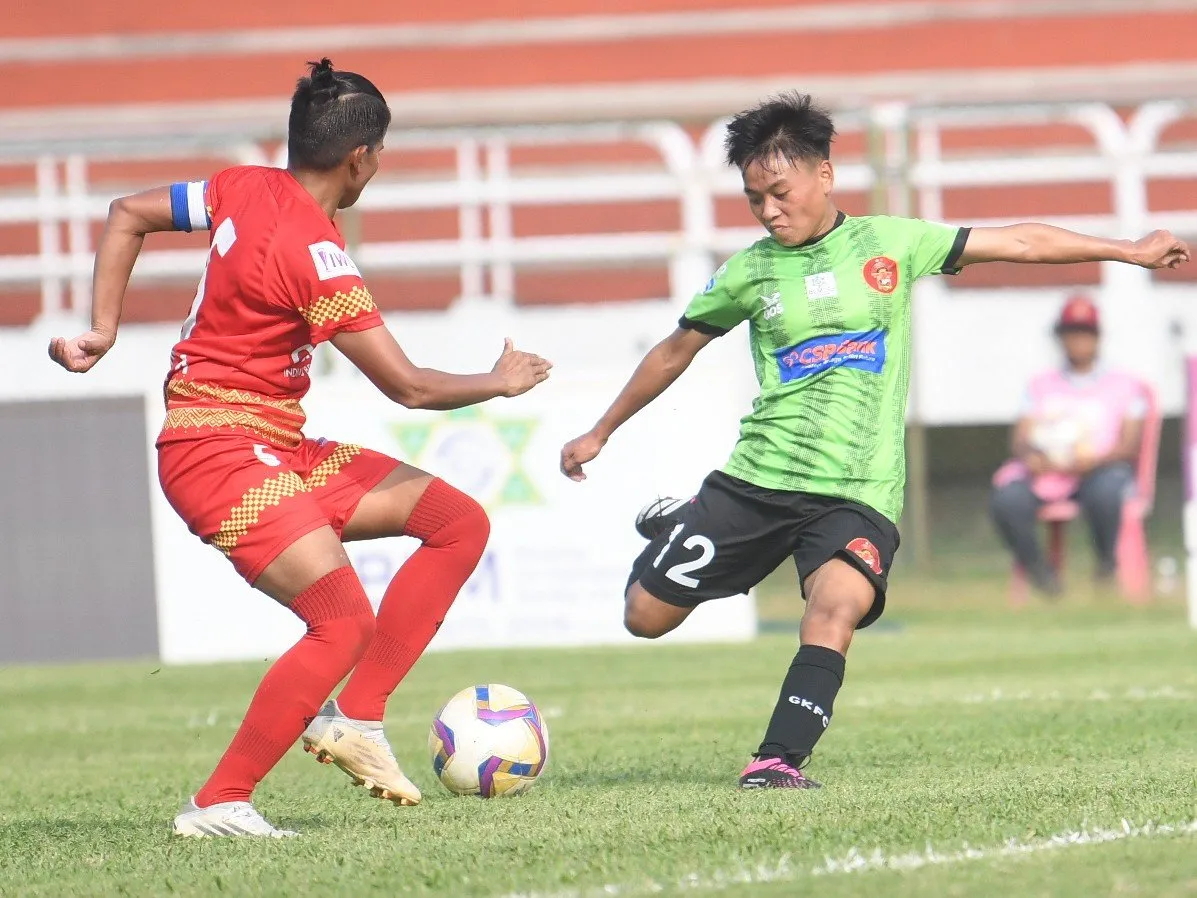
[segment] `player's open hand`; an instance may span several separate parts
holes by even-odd
[[[1190,260],[1190,252],[1186,243],[1165,230],[1157,230],[1134,242],[1131,253],[1131,259],[1135,264],[1148,269],[1176,268]]]
[[[552,363],[535,354],[515,350],[511,338],[505,338],[503,351],[492,370],[503,378],[505,388],[502,396],[511,397],[521,395],[548,378]]]
[[[115,342],[115,336],[97,331],[91,330],[71,340],[59,337],[51,339],[48,349],[50,358],[70,372],[79,373],[87,372],[102,358]]]
[[[597,457],[607,441],[591,431],[567,443],[563,448],[561,454],[561,470],[564,475],[575,481],[582,481],[586,479],[586,475],[583,471],[582,466]]]

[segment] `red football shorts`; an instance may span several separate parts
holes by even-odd
[[[397,460],[357,445],[306,439],[294,450],[279,449],[257,441],[249,435],[223,434],[163,444],[158,449],[159,479],[168,501],[193,533],[228,556],[237,570],[251,585],[280,553],[299,538],[325,525],[331,525],[339,537],[362,498],[400,464]]]

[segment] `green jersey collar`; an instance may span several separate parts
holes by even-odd
[[[798,249],[810,247],[818,243],[842,225],[846,219],[846,215],[843,211],[837,210],[837,214],[833,224],[830,229],[820,234],[813,236],[807,240],[793,247],[785,247],[788,249]]]

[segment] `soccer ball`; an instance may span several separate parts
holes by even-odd
[[[485,798],[526,792],[545,768],[548,759],[549,735],[547,726],[535,705],[522,693],[505,685],[489,684],[470,687],[456,694],[434,718],[429,735],[429,749],[435,773],[446,788],[457,795],[479,795]]]

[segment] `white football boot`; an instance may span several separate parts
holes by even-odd
[[[223,836],[283,838],[296,836],[297,832],[275,828],[248,802],[230,802],[214,804],[206,808],[198,808],[192,797],[175,818],[173,830],[174,835],[192,837]]]
[[[381,721],[365,721],[348,718],[342,713],[334,700],[329,699],[301,736],[305,751],[314,754],[321,763],[334,764],[347,774],[358,785],[364,786],[373,796],[403,806],[417,805],[421,800],[421,792],[402,772],[386,738]]]

